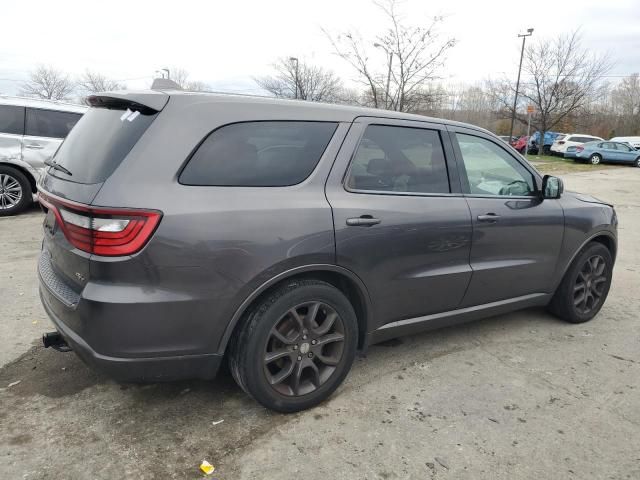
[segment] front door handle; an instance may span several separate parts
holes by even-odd
[[[25,148],[32,149],[42,149],[45,148],[41,145],[37,144],[27,144],[26,143]]]
[[[345,223],[349,226],[365,226],[367,227],[379,224],[381,223],[381,220],[373,217],[369,215],[364,215],[354,218],[348,218]]]
[[[479,215],[478,214],[477,219],[479,222],[496,223],[500,217],[501,216],[494,214],[496,213],[488,213],[484,215]]]

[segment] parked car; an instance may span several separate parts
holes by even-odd
[[[564,134],[556,137],[550,149],[552,154],[556,155],[563,156],[567,148],[571,146],[576,146],[595,141],[603,141],[602,138],[589,135],[577,134]]]
[[[519,153],[524,154],[525,150],[526,149],[528,144],[529,138],[528,136],[521,136],[512,143],[512,145]]]
[[[398,112],[263,98],[160,91],[104,94],[87,99],[92,106],[60,147],[39,186],[40,203],[46,210],[43,245],[38,267],[42,304],[58,330],[44,336],[45,346],[73,350],[89,364],[120,380],[143,381],[214,377],[224,359],[239,385],[261,404],[283,413],[312,407],[328,397],[346,377],[357,351],[387,339],[533,306],[545,306],[567,322],[586,322],[595,316],[607,298],[617,247],[617,218],[613,206],[588,196],[563,191],[561,179],[542,175],[492,133],[470,125]]]
[[[640,136],[630,136],[628,137],[615,137],[610,139],[610,141],[614,142],[618,142],[627,143],[633,147],[635,149],[640,150]]]
[[[499,138],[506,143],[509,144],[513,143],[517,138],[518,137],[512,136],[501,136],[497,137]]]
[[[45,162],[51,158],[64,138],[86,110],[86,107],[50,101],[22,98],[0,96],[0,216],[14,215],[20,212],[33,202],[36,191],[36,184],[45,166]]]
[[[624,163],[640,167],[640,151],[636,150],[626,143],[620,142],[596,142],[588,142],[583,145],[569,147],[565,155],[566,158],[572,158],[577,162],[582,162],[587,161],[594,165],[606,162],[615,163]]]
[[[543,150],[542,154],[549,155],[551,147],[555,139],[559,136],[564,135],[564,134],[556,132],[549,132],[544,133],[544,141]],[[536,131],[531,136],[529,143],[529,153],[534,154],[539,154],[539,146],[540,132]]]

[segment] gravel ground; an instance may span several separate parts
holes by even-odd
[[[217,467],[211,478],[392,479],[396,478],[507,479],[573,478],[578,479],[640,479],[640,301],[638,291],[640,256],[636,247],[640,238],[640,169],[621,167],[565,175],[567,189],[586,191],[616,204],[620,220],[620,249],[610,296],[599,317],[586,325],[568,325],[537,308],[399,340],[370,348],[366,356],[358,359],[346,381],[330,401],[311,411],[285,416],[267,411],[248,399],[225,373],[213,382],[188,382],[139,386],[120,385],[90,371],[74,355],[45,350],[38,345],[41,332],[51,328],[38,301],[35,269],[40,240],[41,214],[35,209],[20,217],[0,219],[0,272],[0,333],[4,341],[0,361],[0,479],[201,478],[198,465],[205,458]]]

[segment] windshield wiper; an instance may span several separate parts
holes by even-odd
[[[46,165],[62,172],[68,175],[68,176],[72,176],[72,174],[69,170],[62,166],[54,162],[47,160],[43,163]]]

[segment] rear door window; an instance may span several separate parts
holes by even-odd
[[[450,193],[450,188],[444,153],[438,130],[382,125],[369,125],[354,156],[346,184],[348,189],[358,191],[371,191],[417,193]]]
[[[0,133],[20,135],[24,135],[24,114],[25,108],[23,107],[11,105],[0,105]]]
[[[62,139],[67,136],[69,132],[82,116],[82,114],[70,112],[66,112],[50,110],[27,108],[26,117],[25,134],[31,136],[45,137]]]
[[[59,170],[49,169],[49,174],[75,182],[89,184],[104,182],[120,164],[156,117],[158,113],[152,110],[129,110],[123,107],[103,108],[90,108],[86,113],[85,113],[60,147],[55,155],[53,160],[70,171],[72,176],[67,175]]]
[[[309,176],[318,163],[337,127],[337,123],[329,122],[289,121],[266,121],[237,123],[224,126],[211,133],[196,150],[181,173],[179,180],[182,184],[200,186],[236,186],[269,187],[288,186],[300,183]]]

